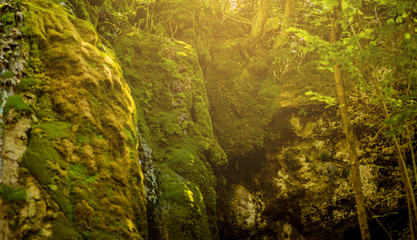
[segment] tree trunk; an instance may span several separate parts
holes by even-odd
[[[370,240],[371,238],[367,218],[366,210],[362,191],[362,187],[360,175],[358,158],[356,146],[356,142],[352,127],[351,127],[349,119],[349,114],[347,110],[347,106],[343,81],[342,69],[341,65],[337,63],[334,67],[334,75],[339,105],[343,128],[346,138],[346,140],[350,157],[351,177],[350,180],[353,186],[359,223],[361,234],[362,240]],[[335,22],[332,28],[331,35],[331,43],[335,43],[339,40],[341,31],[341,26],[338,22],[339,17],[341,12],[341,1],[339,0],[339,5],[334,8],[334,20]]]
[[[262,35],[264,27],[265,24],[268,16],[269,10],[271,6],[271,0],[262,0],[259,7],[253,23],[252,26],[251,35],[250,33],[251,42],[253,42],[253,40],[258,41],[259,39]]]
[[[281,27],[281,32],[274,43],[274,49],[276,49],[282,45],[282,43],[285,43],[287,39],[288,33],[286,31],[289,26],[289,20],[292,16],[294,10],[294,6],[297,0],[286,0],[285,3],[283,17]]]
[[[286,0],[285,2],[283,18],[281,28],[281,32],[283,32],[288,28],[289,24],[289,20],[292,16],[294,10],[294,6],[296,2],[296,0]]]

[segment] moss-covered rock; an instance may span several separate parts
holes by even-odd
[[[20,161],[19,184],[27,188],[31,186],[42,189],[36,198],[29,196],[20,208],[31,209],[26,215],[27,221],[17,221],[12,214],[7,214],[4,220],[13,229],[11,238],[18,239],[36,235],[54,239],[142,239],[147,237],[147,227],[143,178],[137,156],[136,110],[129,88],[122,75],[120,67],[111,49],[104,48],[91,22],[75,18],[68,8],[53,1],[46,0],[24,1],[19,1],[24,10],[25,22],[23,33],[31,55],[25,78],[18,86],[17,90],[27,96],[33,96],[29,107],[18,94],[9,99],[8,111],[32,113],[33,124],[28,131],[28,147]]]
[[[230,156],[241,156],[253,153],[260,150],[264,147],[264,140],[266,133],[266,127],[272,119],[279,107],[280,92],[278,83],[274,77],[272,69],[268,60],[270,57],[266,53],[261,56],[255,57],[249,61],[244,57],[238,41],[232,42],[228,40],[223,41],[219,40],[214,46],[211,53],[213,61],[207,65],[206,74],[208,94],[210,102],[210,110],[213,121],[214,130],[219,139],[220,144]]]
[[[11,109],[14,109],[16,112],[29,113],[32,111],[30,107],[26,104],[21,96],[17,95],[13,95],[8,98],[4,108],[4,114],[7,115]]]
[[[210,239],[217,238],[215,178],[212,169],[218,172],[224,170],[227,165],[226,155],[215,140],[210,116],[208,110],[209,106],[202,71],[198,62],[198,56],[194,48],[183,42],[170,40],[156,36],[144,34],[135,31],[122,34],[116,41],[116,52],[122,63],[125,76],[129,83],[139,112],[138,127],[152,148],[156,162],[158,181],[160,188],[159,210],[155,210],[163,213],[163,217],[166,221],[159,222],[160,236],[176,239]]]

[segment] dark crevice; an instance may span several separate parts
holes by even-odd
[[[374,219],[368,222],[371,234],[372,239],[384,240],[397,239],[406,239],[406,236],[409,236],[409,232],[408,217],[407,209],[402,209],[395,214],[391,214],[387,216],[378,217],[378,220]],[[341,238],[343,240],[361,239],[360,229],[359,226],[355,226],[350,228],[346,230]]]
[[[225,174],[226,179],[229,184],[241,184],[249,187],[255,185],[252,181],[253,177],[260,172],[260,171],[265,165],[267,160],[265,151],[256,151],[246,156],[234,157],[229,160],[229,166]]]

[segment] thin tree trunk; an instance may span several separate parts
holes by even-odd
[[[282,32],[286,30],[288,28],[289,24],[289,20],[292,16],[294,10],[294,6],[296,2],[296,0],[286,0],[285,2],[283,18],[282,23]]]
[[[344,87],[343,80],[342,68],[340,64],[335,64],[334,69],[334,75],[339,105],[343,128],[346,138],[346,140],[350,157],[351,177],[350,180],[353,186],[356,204],[356,208],[358,216],[359,225],[361,233],[362,240],[370,240],[371,238],[367,218],[366,209],[363,196],[362,189],[362,185],[360,175],[358,156],[356,146],[356,142],[354,134],[349,119],[349,114],[347,110],[347,106]],[[335,22],[332,28],[331,43],[335,43],[339,40],[341,31],[341,26],[338,22],[341,10],[341,1],[339,0],[339,5],[334,8],[334,20]]]
[[[274,43],[274,49],[276,49],[282,45],[282,43],[286,42],[286,37],[287,39],[288,33],[286,30],[287,30],[289,26],[289,20],[292,16],[294,9],[295,4],[297,0],[287,0],[285,1],[283,17],[281,27],[281,32]]]
[[[392,138],[397,154],[397,160],[404,185],[404,187],[406,194],[408,207],[410,227],[411,236],[411,240],[416,240],[415,224],[417,223],[417,205],[413,188],[408,172],[404,157],[401,148],[401,146],[395,133]],[[389,114],[387,105],[384,98],[383,99],[381,104],[383,113],[386,119],[390,119],[390,114]],[[383,95],[379,89],[378,90],[377,84],[375,78],[371,78],[375,93],[383,97]],[[393,130],[393,127],[391,125],[390,130]]]
[[[360,175],[359,165],[356,147],[356,142],[351,125],[350,126],[349,116],[345,99],[345,92],[343,84],[342,70],[340,65],[338,64],[334,66],[334,71],[336,87],[338,97],[338,101],[340,105],[340,111],[344,133],[345,133],[346,139],[347,144],[350,157],[351,178],[350,180],[353,186],[356,204],[356,208],[358,216],[359,224],[361,232],[362,240],[367,240],[371,239],[367,220],[367,216],[366,211],[362,189],[362,185]]]
[[[271,5],[271,0],[262,0],[259,7],[254,21],[252,25],[251,34],[250,33],[251,42],[259,40],[259,39],[262,35],[263,31],[268,15]]]

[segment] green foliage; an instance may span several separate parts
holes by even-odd
[[[4,108],[4,112],[6,116],[12,108],[17,112],[31,113],[32,111],[32,109],[27,105],[25,103],[20,95],[13,95],[8,98]]]
[[[6,184],[2,184],[0,187],[0,194],[5,202],[9,203],[20,202],[25,200],[26,198],[26,193],[24,188],[22,187],[16,188]]]
[[[330,108],[328,107],[335,106],[336,104],[336,99],[332,97],[328,96],[324,96],[316,92],[309,91],[304,94],[310,97],[311,95],[310,100],[322,102],[325,102],[327,104],[325,108]]]

